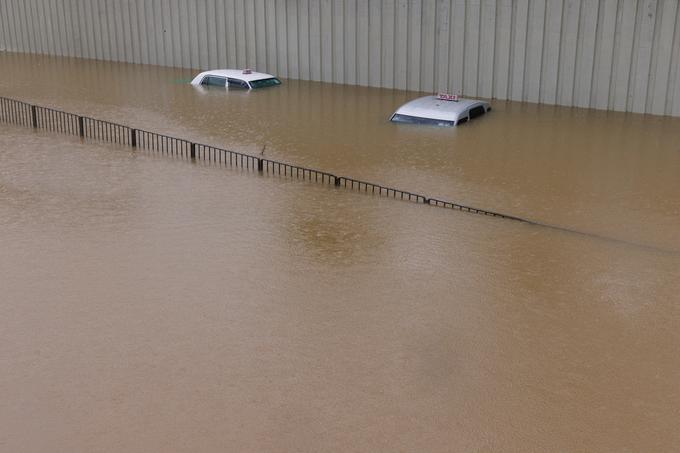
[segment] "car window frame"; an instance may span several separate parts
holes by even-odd
[[[248,90],[251,89],[250,84],[246,81],[242,79],[239,79],[231,77],[227,77],[227,87],[230,89],[234,88],[235,89],[244,89]],[[234,84],[232,86],[232,82],[238,83],[238,85]]]
[[[214,75],[209,75],[211,74],[204,76],[202,80],[201,79],[201,84],[202,86],[215,87],[223,88],[227,87],[227,78],[222,76]],[[220,85],[211,83],[206,83],[206,81],[211,80],[213,79],[218,79],[224,81],[224,85]]]

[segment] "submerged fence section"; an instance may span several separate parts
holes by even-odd
[[[36,123],[32,114],[36,111],[34,106],[20,101],[0,97],[0,120],[11,124],[27,126],[36,125]]]
[[[428,197],[424,195],[344,176],[339,176],[320,170],[304,167],[198,143],[136,128],[50,108],[34,105],[8,98],[0,97],[0,121],[12,124],[68,134],[110,143],[128,146],[153,152],[195,160],[219,163],[262,174],[299,179],[316,183],[324,184],[379,196],[506,219],[535,224],[533,221],[492,211],[476,208],[453,202]]]

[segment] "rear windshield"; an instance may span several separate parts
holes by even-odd
[[[260,88],[275,86],[280,85],[281,83],[280,79],[274,78],[269,78],[267,79],[263,79],[250,81],[250,84],[253,89]]]
[[[391,119],[391,121],[400,123],[415,124],[431,125],[436,126],[453,126],[455,123],[455,121],[428,118],[418,117],[400,114],[394,114]]]

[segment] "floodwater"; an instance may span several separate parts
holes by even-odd
[[[251,92],[197,89],[183,83],[193,72],[169,68],[0,53],[0,95],[233,149],[309,166],[619,240],[615,241],[404,202],[201,163],[194,163],[0,123],[0,452],[85,451],[92,452],[295,451],[674,451],[680,438],[680,119],[495,101],[492,113],[457,129],[391,125],[385,118],[415,93],[294,81],[277,88]]]

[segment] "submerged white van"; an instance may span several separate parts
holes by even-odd
[[[255,89],[281,85],[281,81],[273,75],[263,73],[255,72],[249,69],[240,70],[232,69],[217,69],[199,73],[190,83],[195,86],[210,86],[245,89]]]
[[[462,124],[469,120],[482,115],[491,110],[489,103],[484,101],[471,99],[460,98],[456,95],[442,94],[427,96],[415,99],[403,105],[391,116],[390,120],[397,123],[420,124],[442,126],[452,126]]]

